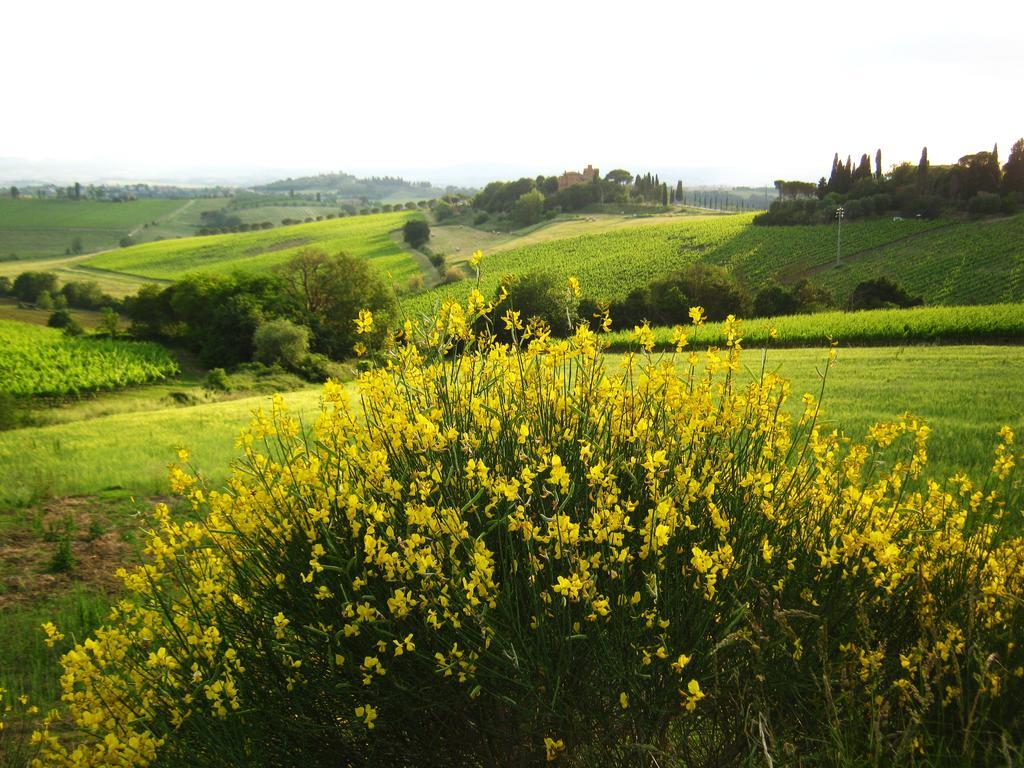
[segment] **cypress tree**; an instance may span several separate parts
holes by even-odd
[[[919,183],[923,184],[927,177],[929,166],[927,147],[923,147],[918,169]]]
[[[877,180],[882,180],[882,157],[880,148],[876,151],[875,160],[875,175]]]
[[[840,166],[838,152],[834,156],[832,167],[829,179],[827,183],[827,192],[838,191],[838,188],[841,182],[839,178],[840,174]]]

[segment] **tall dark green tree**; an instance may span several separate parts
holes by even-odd
[[[923,147],[921,157],[918,166],[918,184],[923,187],[925,184],[928,176],[929,166],[927,147]]]
[[[1004,194],[1016,193],[1022,202],[1024,199],[1024,138],[1020,138],[1012,145],[1007,162],[1003,168],[1002,190]]]
[[[875,160],[875,176],[877,180],[881,181],[882,177],[882,157],[881,150],[880,148],[876,151]]]
[[[18,198],[20,194],[18,187],[11,185],[9,192],[11,198],[14,199]]]

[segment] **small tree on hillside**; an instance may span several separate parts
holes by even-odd
[[[404,224],[403,229],[403,239],[413,248],[418,249],[428,241],[430,236],[430,230],[428,222],[423,219],[411,219]]]

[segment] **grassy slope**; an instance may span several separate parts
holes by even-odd
[[[40,497],[97,493],[105,489],[120,488],[141,495],[166,492],[167,463],[176,460],[176,449],[187,445],[192,451],[192,461],[213,483],[225,479],[230,460],[237,455],[234,445],[235,435],[247,424],[254,409],[269,405],[269,397],[262,396],[185,408],[177,407],[107,416],[64,424],[29,428],[0,433],[0,507],[27,502]],[[319,398],[319,389],[310,389],[283,395],[287,403],[306,412],[316,408]]]
[[[834,231],[827,227],[752,227],[752,214],[686,218],[677,223],[632,227],[513,248],[492,255],[483,262],[482,288],[487,295],[494,291],[502,275],[546,269],[564,278],[573,274],[580,279],[585,295],[597,298],[621,298],[634,288],[645,286],[655,277],[700,260],[731,266],[740,278],[755,286],[826,264],[834,257]],[[942,225],[942,222],[876,221],[849,224],[843,231],[848,253],[865,250]],[[464,296],[472,286],[468,282],[446,286],[407,300],[406,306],[418,310],[427,309],[445,296]]]
[[[828,269],[813,275],[813,279],[831,289],[837,295],[845,296],[862,280],[883,276],[896,280],[912,294],[922,295],[928,304],[957,304],[1020,301],[1024,296],[1024,213],[1010,218],[959,223],[851,257],[839,269]]]
[[[403,212],[337,219],[255,232],[191,238],[145,244],[98,255],[87,260],[84,266],[152,278],[174,279],[191,272],[225,272],[237,269],[263,270],[286,261],[300,248],[314,244],[329,251],[343,251],[366,258],[379,267],[392,273],[396,280],[406,279],[418,270],[415,264],[391,239],[388,232],[400,227],[410,214]]]
[[[48,310],[25,307],[19,307],[19,302],[15,299],[5,298],[0,300],[0,321],[8,320],[17,321],[30,324],[46,326],[53,310]],[[84,327],[88,329],[94,329],[98,326],[101,319],[101,313],[97,311],[69,309],[70,314]]]
[[[683,220],[673,224],[652,223],[644,228],[631,227],[523,246],[522,240],[504,244],[484,260],[482,286],[486,295],[493,291],[502,275],[546,268],[563,277],[574,274],[580,278],[585,294],[597,298],[621,298],[632,289],[646,285],[656,276],[699,260],[728,267],[754,291],[774,281],[793,282],[806,276],[834,290],[837,296],[845,297],[858,281],[886,274],[925,298],[926,303],[962,304],[1024,301],[1024,215],[994,221],[972,222],[874,220],[848,223],[843,230],[843,262],[835,268],[835,226],[753,227],[750,214]],[[406,300],[406,307],[418,311],[430,308],[446,296],[465,296],[472,284],[468,282],[441,288]]]
[[[108,203],[86,200],[13,199],[0,197],[0,255],[14,253],[20,258],[36,258],[63,254],[75,238],[80,238],[86,252],[115,247],[120,239],[147,222],[166,216],[181,208],[187,201],[158,199],[139,200],[122,203]]]
[[[213,483],[224,479],[230,459],[235,456],[234,439],[255,407],[269,403],[265,396],[184,408],[170,408],[105,416],[63,424],[0,433],[0,507],[49,495],[92,494],[115,486],[139,495],[166,491],[166,467],[181,444],[191,447],[194,462]],[[959,466],[978,472],[988,465],[994,432],[1005,422],[1024,429],[1024,389],[1008,383],[1024,379],[1024,347],[949,346],[945,347],[840,349],[839,365],[832,374],[825,402],[828,417],[852,432],[862,431],[870,421],[887,418],[909,409],[930,420],[936,431],[934,457],[938,472],[947,473]],[[775,350],[768,351],[768,362],[794,381],[794,393],[819,390],[818,370],[826,358],[825,349]],[[317,407],[319,391],[313,388],[285,395],[286,401],[308,417]],[[752,350],[745,355],[745,365],[757,369],[761,353]],[[612,366],[621,358],[611,355]]]

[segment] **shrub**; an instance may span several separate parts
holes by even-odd
[[[144,764],[159,756],[160,765],[526,766],[553,760],[573,767],[786,764],[911,764],[933,757],[951,764],[1004,764],[1004,748],[1020,743],[1024,612],[1024,542],[1019,531],[1021,496],[1013,434],[1003,429],[992,476],[980,485],[961,475],[944,487],[923,478],[929,429],[911,416],[872,428],[860,443],[818,426],[813,395],[791,417],[785,382],[769,371],[745,386],[738,383],[740,327],[729,321],[729,347],[692,361],[646,355],[646,333],[637,331],[642,352],[620,371],[606,370],[594,333],[580,329],[568,341],[536,338],[523,348],[497,345],[470,330],[486,323],[479,295],[408,331],[423,346],[396,349],[388,365],[360,376],[356,412],[343,388],[329,384],[312,434],[278,402],[241,436],[244,455],[226,491],[211,490],[177,467],[171,487],[190,498],[195,513],[179,523],[162,504],[156,508],[146,564],[124,577],[128,592],[107,627],[63,657],[65,716],[88,725],[68,748],[44,732],[45,763],[93,765]]]
[[[486,223],[490,219],[490,215],[485,211],[479,213],[474,217],[473,222],[474,226],[479,226]]]
[[[204,385],[207,389],[219,391],[230,391],[231,387],[230,383],[230,379],[224,368],[219,367],[215,367],[208,372],[205,378]]]
[[[97,309],[105,303],[110,301],[110,297],[106,296],[97,282],[91,281],[70,281],[61,286],[61,292],[67,300],[69,306],[82,309]]]
[[[443,273],[443,280],[445,284],[450,284],[465,280],[465,273],[462,268],[456,265],[446,268]]]
[[[989,215],[1001,213],[1002,208],[1002,200],[998,194],[987,192],[979,192],[968,201],[968,211],[973,214],[978,215]]]
[[[23,302],[35,303],[42,292],[47,292],[51,295],[57,291],[57,277],[55,273],[36,271],[28,271],[20,274],[15,278],[12,288],[13,295]]]
[[[924,303],[922,297],[914,297],[907,293],[901,286],[885,277],[870,280],[863,281],[856,286],[850,296],[846,307],[851,310],[920,306]]]
[[[774,317],[792,314],[796,314],[799,310],[799,305],[797,299],[789,289],[779,285],[772,285],[761,290],[755,295],[753,305],[753,312],[756,317]]]
[[[419,293],[423,291],[425,286],[424,279],[422,274],[414,274],[408,279],[407,288],[408,293],[413,294]]]
[[[454,208],[449,203],[442,201],[436,203],[433,207],[434,214],[438,222],[442,222],[453,217],[455,213]]]
[[[430,237],[430,228],[428,223],[423,219],[412,219],[405,222],[403,229],[403,235],[404,239],[412,248],[417,249],[426,243]]]
[[[83,328],[67,309],[59,309],[51,314],[47,323],[48,327],[62,329],[70,335],[80,335],[84,333]]]
[[[1004,194],[1001,200],[1001,209],[1004,214],[1011,215],[1018,213],[1020,209],[1020,196],[1017,192],[1013,191]],[[0,295],[2,295],[2,288],[0,288]]]
[[[540,320],[547,329],[556,336],[566,336],[570,323],[575,320],[575,308],[571,309],[572,317],[567,316],[566,307],[566,290],[562,281],[549,272],[532,272],[524,275],[506,277],[499,288],[499,295],[505,294],[507,307],[519,313],[521,319],[525,324],[530,320]]]
[[[687,322],[689,308],[693,306],[703,306],[708,319],[720,321],[731,315],[743,316],[749,314],[751,305],[749,294],[725,268],[701,263],[697,263],[652,282],[645,291],[635,292],[627,296],[626,304],[645,303],[641,305],[625,307],[620,313],[620,306],[612,305],[612,316],[621,324],[621,317],[640,315],[644,319],[660,325],[668,325]]]
[[[54,309],[54,299],[49,291],[44,290],[39,293],[36,299],[35,304],[37,308],[45,310]]]
[[[310,332],[308,328],[296,324],[286,319],[275,319],[261,324],[256,330],[253,337],[254,360],[269,365],[279,364],[294,370],[309,353]]]

